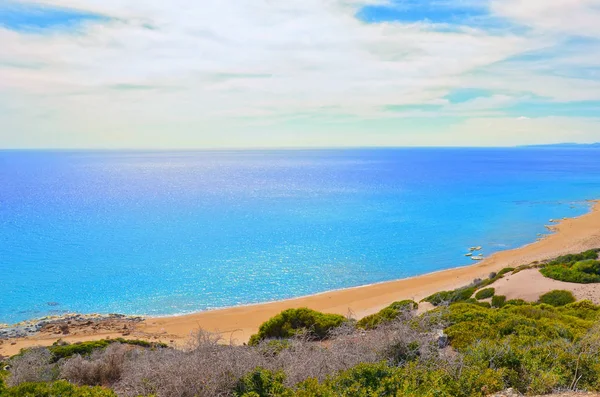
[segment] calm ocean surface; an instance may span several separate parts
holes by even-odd
[[[464,255],[470,246],[483,245],[485,254],[533,242],[550,219],[581,215],[590,208],[585,199],[600,198],[600,149],[375,149],[365,150],[166,152],[102,152],[0,151],[0,322],[10,323],[53,313],[90,312],[165,315],[280,299],[401,278],[473,263]]]

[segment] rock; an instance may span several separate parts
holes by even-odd
[[[439,332],[438,330],[438,340],[437,338],[438,346],[441,350],[449,345],[449,340],[448,335],[447,335],[442,331],[444,330],[440,330]]]

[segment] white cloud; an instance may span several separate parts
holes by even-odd
[[[284,134],[295,114],[313,116],[301,118],[308,128],[330,128],[313,120],[321,117],[368,120],[391,117],[380,109],[387,105],[434,103],[454,88],[468,85],[503,91],[526,91],[558,99],[586,99],[599,97],[599,85],[499,68],[490,72],[473,72],[524,52],[547,47],[554,42],[545,35],[490,34],[482,30],[435,31],[425,24],[365,24],[354,17],[357,9],[368,1],[334,0],[214,0],[206,1],[174,0],[170,2],[155,0],[48,0],[44,3],[104,13],[118,19],[107,24],[86,24],[79,34],[32,35],[0,29],[0,66],[15,62],[36,67],[4,67],[0,76],[0,139],[21,147],[42,142],[51,145],[146,145],[150,139],[165,145],[210,145],[216,141],[212,134],[230,134],[233,147],[253,140],[244,138],[244,131],[252,130],[256,118],[264,118],[266,124],[279,123],[279,134]],[[501,94],[445,109],[449,112],[478,116],[514,102],[514,98]],[[543,28],[552,25],[548,22],[526,19],[526,0],[493,0],[494,10],[516,20]],[[299,136],[290,132],[291,141]]]
[[[497,14],[531,27],[541,32],[565,33],[575,35],[594,37],[600,37],[600,2],[596,0],[491,0],[491,8]]]

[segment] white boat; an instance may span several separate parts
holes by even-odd
[[[471,259],[475,261],[480,261],[484,259],[484,257],[482,256],[472,256]]]
[[[473,255],[473,253],[469,253],[465,254],[465,256],[469,257]]]

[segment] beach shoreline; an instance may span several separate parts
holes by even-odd
[[[591,210],[582,216],[565,219],[551,226],[553,233],[540,240],[515,249],[500,251],[475,264],[443,270],[403,279],[329,291],[307,296],[265,303],[247,305],[180,315],[159,317],[148,317],[136,324],[135,329],[127,329],[127,337],[143,339],[181,345],[188,340],[192,332],[201,328],[207,331],[219,333],[229,342],[245,343],[264,321],[288,308],[307,307],[318,311],[348,315],[358,318],[374,313],[395,301],[406,299],[420,300],[438,291],[454,289],[468,284],[477,278],[485,279],[491,273],[506,267],[514,267],[563,255],[600,247],[600,200],[590,200]],[[93,328],[91,324],[88,330],[83,327],[76,332],[63,335],[47,334],[43,332],[24,338],[3,339],[0,343],[0,355],[9,356],[17,353],[23,348],[39,345],[47,346],[59,339],[70,342],[122,337],[124,333],[118,326],[104,329]]]

